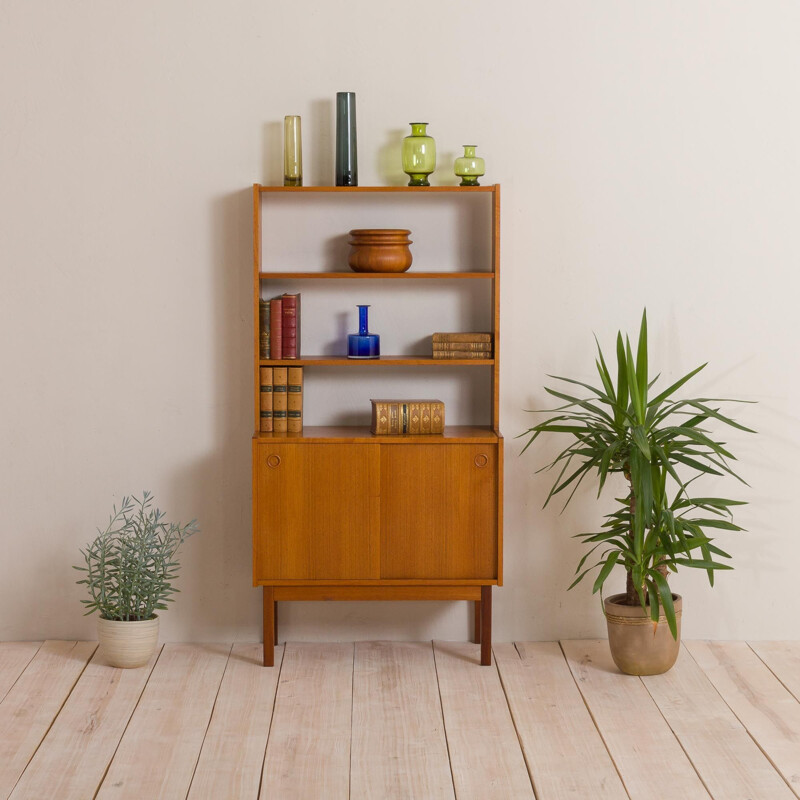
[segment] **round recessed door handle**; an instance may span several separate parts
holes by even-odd
[[[476,467],[482,468],[487,466],[489,462],[489,456],[483,453],[481,453],[476,455],[474,459],[474,463]]]
[[[281,458],[276,454],[270,454],[266,460],[267,465],[272,468],[277,468],[281,462]]]

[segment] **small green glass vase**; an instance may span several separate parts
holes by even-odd
[[[462,178],[460,186],[479,186],[478,178],[485,174],[485,163],[484,159],[475,155],[476,145],[463,145],[464,149],[464,155],[455,160],[454,171],[456,176]]]
[[[436,152],[434,139],[426,134],[427,123],[410,123],[412,130],[412,134],[404,138],[402,146],[402,167],[404,172],[410,176],[409,186],[430,186],[428,176],[434,172],[436,164]]]

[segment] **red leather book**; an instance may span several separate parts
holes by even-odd
[[[270,356],[273,360],[282,358],[282,298],[274,298],[269,301],[270,305]]]
[[[300,351],[300,319],[300,295],[287,293],[282,296],[282,358],[287,359],[297,359]]]

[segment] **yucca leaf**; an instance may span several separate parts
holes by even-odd
[[[642,316],[637,351],[636,369],[638,388],[642,408],[642,412],[640,421],[643,425],[645,420],[644,408],[646,407],[648,386],[648,345],[646,308]]]
[[[592,592],[597,593],[602,587],[606,579],[617,562],[620,555],[619,551],[615,550],[608,555],[603,566],[600,571],[595,581]]]
[[[677,627],[676,618],[671,590],[665,578],[657,571],[653,571],[653,577],[659,590],[660,601],[671,633],[674,639],[677,639]]]

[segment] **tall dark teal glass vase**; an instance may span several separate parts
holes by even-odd
[[[336,143],[335,186],[358,186],[358,180],[355,92],[338,92],[336,103]]]
[[[355,359],[376,359],[380,357],[380,339],[379,335],[369,333],[368,314],[369,305],[358,305],[359,315],[359,334],[348,334],[348,358]]]

